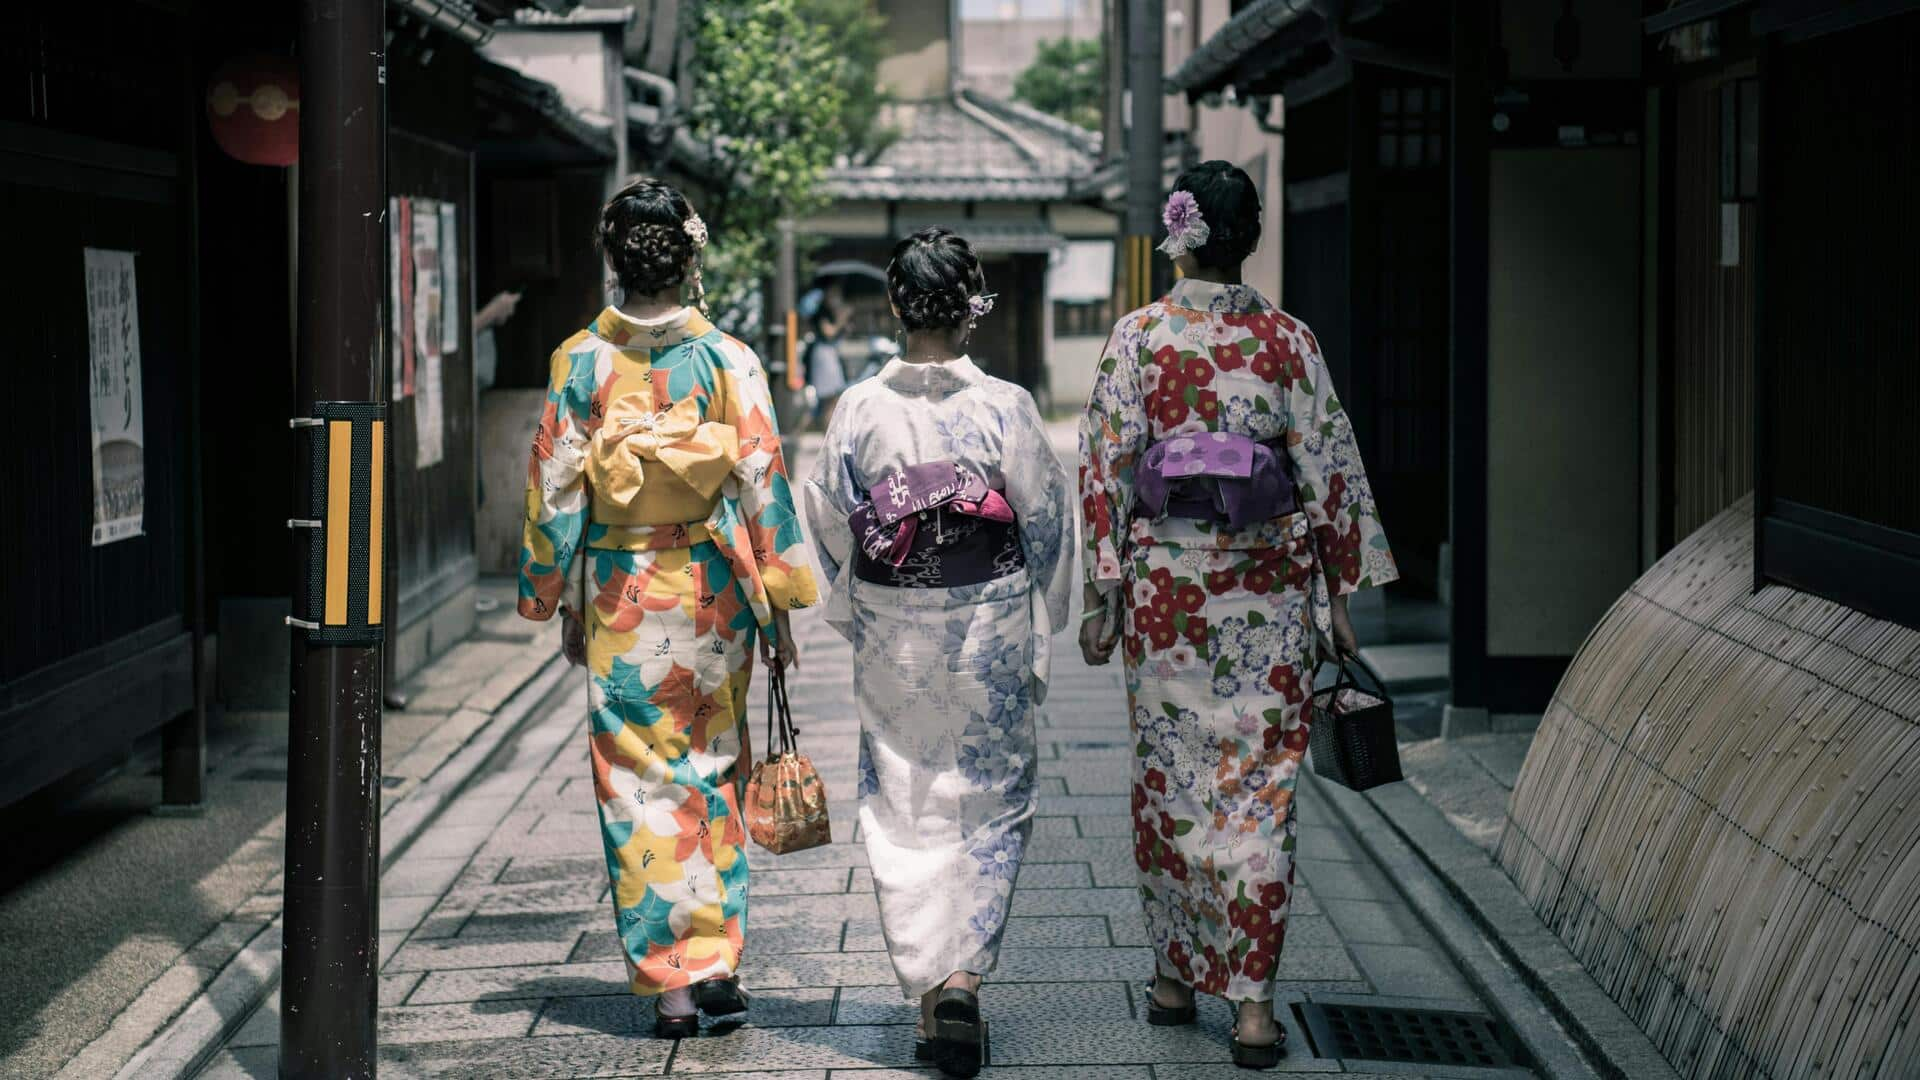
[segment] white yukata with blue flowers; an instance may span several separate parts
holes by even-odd
[[[1034,401],[1022,387],[989,376],[963,357],[943,363],[890,362],[876,377],[849,388],[836,410],[805,490],[805,506],[825,582],[831,589],[827,620],[854,644],[856,700],[860,718],[860,819],[889,953],[904,994],[914,1000],[959,970],[985,975],[996,963],[1014,881],[1033,826],[1037,766],[1033,712],[1047,688],[1049,638],[1066,624],[1073,569],[1074,489],[1050,444]],[[854,580],[849,515],[887,475],[904,467],[942,459],[974,471],[1005,496],[1015,513],[1026,567],[985,583],[956,588],[901,588]]]

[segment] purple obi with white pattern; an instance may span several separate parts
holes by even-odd
[[[994,580],[1026,566],[1013,510],[1000,492],[990,489],[984,478],[947,460],[908,466],[889,475],[848,515],[855,542],[853,574],[862,581],[897,587],[951,588]]]
[[[1135,516],[1157,519],[1168,515],[1224,524],[1235,531],[1295,512],[1295,491],[1285,459],[1273,447],[1237,433],[1204,432],[1170,437],[1151,446],[1134,472]]]

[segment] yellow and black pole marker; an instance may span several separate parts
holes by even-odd
[[[386,406],[382,403],[387,254],[384,0],[297,0],[301,107],[298,209],[296,430],[303,452],[295,477],[289,724],[279,1075],[284,1080],[374,1078],[377,1066],[379,810],[382,685],[381,641],[393,597],[381,570],[386,560],[385,484],[391,467]]]
[[[384,640],[384,492],[388,445],[385,402],[320,402],[314,407],[315,416],[290,421],[291,428],[307,432],[310,455],[310,517],[289,519],[289,526],[308,535],[303,613],[287,617],[287,624],[305,632],[308,643],[326,645],[378,645]]]

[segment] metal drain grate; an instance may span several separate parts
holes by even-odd
[[[1521,1049],[1505,1026],[1487,1014],[1454,1011],[1299,1002],[1294,1006],[1320,1057],[1490,1068],[1523,1065]]]

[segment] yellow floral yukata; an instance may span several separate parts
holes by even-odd
[[[1080,432],[1086,580],[1118,607],[1135,753],[1131,804],[1141,900],[1160,973],[1206,993],[1238,1001],[1270,1001],[1290,908],[1293,880],[1295,779],[1308,744],[1314,632],[1329,633],[1331,598],[1398,577],[1347,417],[1311,331],[1249,287],[1184,279],[1166,297],[1121,319],[1105,349]],[[1177,517],[1154,520],[1134,515],[1134,469],[1153,444],[1209,432],[1225,432],[1284,447],[1300,510],[1241,530]]]
[[[755,634],[771,632],[773,611],[816,603],[765,375],[754,353],[689,308],[658,322],[640,322],[610,308],[553,353],[549,391],[531,455],[518,604],[522,616],[545,621],[561,606],[584,615],[590,676],[590,758],[616,917],[633,993],[650,995],[733,974],[742,956],[747,894],[745,835],[735,784]],[[572,566],[584,541],[584,576]]]

